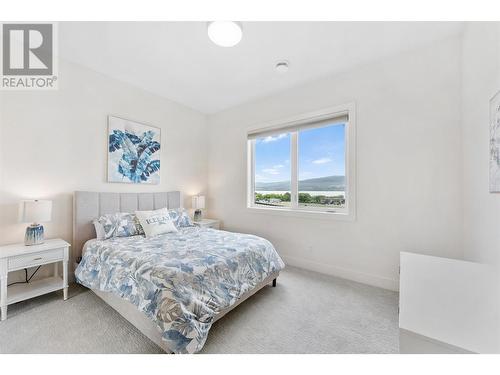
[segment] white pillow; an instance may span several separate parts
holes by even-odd
[[[101,240],[103,240],[105,237],[105,231],[103,226],[96,218],[93,222],[95,229],[96,235],[96,239]]]
[[[169,213],[167,208],[157,210],[153,211],[134,211],[140,223],[144,230],[146,237],[151,237],[171,232],[176,232],[178,231],[170,217]]]

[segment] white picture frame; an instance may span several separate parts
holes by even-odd
[[[500,90],[490,99],[490,137],[489,182],[489,187],[490,193],[500,193]]]
[[[110,115],[109,114],[107,137],[108,138],[107,149],[108,156],[107,161],[107,181],[114,183],[149,184],[160,184],[160,173],[161,129],[150,125]]]

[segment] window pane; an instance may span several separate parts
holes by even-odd
[[[290,191],[291,187],[290,148],[290,133],[284,133],[278,135],[255,139],[255,184],[254,201],[256,205],[260,206],[291,207]]]
[[[336,208],[345,208],[345,124],[335,125],[300,131],[298,133],[298,179],[299,207],[307,207],[312,208],[316,207],[337,209]]]

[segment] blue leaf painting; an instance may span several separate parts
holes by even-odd
[[[160,130],[155,128],[131,121],[109,116],[109,123],[108,156],[108,181],[113,182],[152,183],[159,183],[160,165]]]

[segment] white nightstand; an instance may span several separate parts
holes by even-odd
[[[63,289],[64,300],[67,300],[68,284],[68,276],[69,244],[63,240],[59,239],[50,239],[39,245],[27,246],[23,244],[17,244],[4,246],[0,246],[0,297],[1,319],[3,322],[7,317],[7,306],[31,298],[58,290]],[[14,271],[35,266],[54,263],[54,276],[27,283],[22,283],[13,285],[8,287],[8,273]],[[63,278],[59,277],[58,272],[58,262],[63,262]]]
[[[220,220],[215,219],[211,219],[205,218],[207,219],[203,219],[200,221],[193,221],[193,224],[197,226],[202,227],[217,229],[220,229]]]

